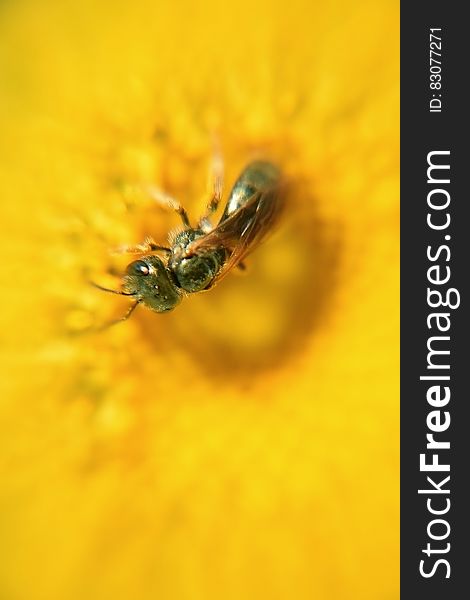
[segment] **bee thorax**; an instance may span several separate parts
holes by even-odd
[[[190,293],[201,291],[207,288],[217,274],[222,264],[221,258],[217,251],[209,254],[191,256],[181,259],[177,259],[170,263],[170,267],[174,274],[181,288]]]

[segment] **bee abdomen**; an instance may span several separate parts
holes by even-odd
[[[249,164],[243,171],[237,180],[231,192],[221,219],[221,222],[236,211],[243,206],[252,198],[254,194],[264,192],[276,185],[279,181],[280,177],[280,172],[278,168],[270,162],[264,161],[256,161]]]

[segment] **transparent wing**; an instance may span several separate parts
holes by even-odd
[[[227,260],[211,284],[211,288],[224,277],[235,266],[260,244],[276,223],[283,207],[285,194],[279,185],[266,190],[255,192],[252,197],[248,199],[246,203],[231,215],[220,221],[216,228],[204,236],[196,240],[188,248],[188,255],[192,255],[202,251],[224,247],[230,252]]]

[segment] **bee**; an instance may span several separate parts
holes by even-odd
[[[222,215],[216,226],[212,225],[209,217],[218,208],[222,195],[222,177],[220,163],[214,176],[213,193],[205,214],[199,221],[196,227],[192,227],[187,212],[177,201],[163,194],[155,193],[154,197],[157,201],[170,207],[180,215],[183,225],[181,230],[169,236],[170,247],[157,245],[151,237],[136,246],[122,248],[124,252],[144,254],[138,259],[131,262],[126,269],[120,290],[113,290],[94,284],[98,289],[132,298],[133,302],[124,316],[110,324],[128,319],[139,303],[158,313],[168,312],[174,309],[186,295],[209,290],[217,284],[235,267],[244,269],[244,260],[270,233],[280,214],[285,200],[284,185],[279,168],[270,162],[256,161],[248,164],[237,179],[230,193]]]

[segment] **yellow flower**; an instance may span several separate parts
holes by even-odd
[[[31,1],[3,3],[0,9],[0,187],[2,198],[1,418],[0,517],[0,596],[9,600],[148,599],[397,599],[398,593],[398,3],[386,0],[330,3],[301,0],[220,3],[213,1]],[[94,328],[125,313],[128,300],[92,288],[89,279],[115,288],[128,259],[108,252],[123,243],[136,244],[150,234],[161,243],[179,219],[154,208],[141,190],[152,183],[182,201],[194,219],[202,212],[214,131],[221,142],[226,168],[226,191],[252,156],[263,156],[279,163],[294,185],[287,211],[276,233],[249,257],[247,276],[230,275],[214,290],[185,299],[172,313],[159,315],[139,307],[129,321],[97,333]]]

